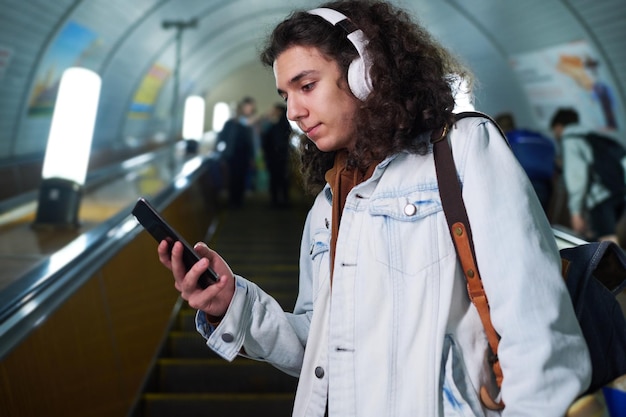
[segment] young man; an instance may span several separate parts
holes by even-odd
[[[626,153],[622,144],[607,132],[595,132],[591,129],[580,124],[578,112],[570,108],[557,109],[551,120],[550,127],[555,138],[561,145],[561,160],[563,171],[563,177],[568,196],[568,207],[570,214],[570,227],[585,239],[596,240],[610,240],[617,243],[617,225],[626,208],[626,195],[624,167],[626,163]]]
[[[299,378],[293,416],[479,416],[492,415],[563,416],[570,403],[589,385],[590,369],[588,352],[560,274],[560,259],[549,224],[528,180],[496,127],[484,118],[469,117],[455,123],[453,94],[449,81],[468,74],[423,29],[412,22],[407,14],[385,2],[357,1],[329,3],[318,10],[296,12],[276,27],[261,58],[273,67],[278,92],[288,106],[288,117],[302,129],[301,157],[308,186],[318,194],[305,223],[301,247],[299,295],[293,313],[284,312],[276,301],[252,282],[234,274],[220,256],[201,243],[195,248],[203,258],[186,274],[178,242],[169,257],[166,242],[159,246],[160,261],[173,271],[176,286],[191,306],[198,309],[197,324],[209,347],[230,361],[240,354],[267,362]],[[445,134],[447,127],[474,236],[476,253],[490,307],[493,324],[500,335],[499,359],[505,376],[498,394],[489,364],[489,350],[481,320],[472,305],[441,206],[430,139]],[[220,282],[202,291],[195,286],[199,273],[210,265],[220,276]],[[502,410],[491,410],[478,397],[483,386],[507,406]]]

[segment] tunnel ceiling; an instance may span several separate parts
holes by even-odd
[[[27,153],[42,148],[42,139],[49,126],[29,116],[33,92],[62,69],[63,64],[49,63],[50,53],[62,38],[68,43],[88,39],[92,42],[75,58],[75,63],[96,70],[103,79],[96,143],[132,135],[140,136],[163,127],[140,125],[143,120],[128,118],[128,111],[149,72],[165,72],[163,89],[169,89],[176,62],[177,29],[164,27],[164,22],[196,22],[195,26],[181,31],[180,94],[206,94],[241,69],[258,61],[258,51],[270,29],[293,10],[314,8],[320,3],[299,0],[0,0],[0,52],[9,53],[8,63],[0,67],[0,136],[0,155]],[[438,40],[466,62],[481,82],[477,100],[482,110],[492,113],[501,109],[513,110],[529,121],[530,107],[510,65],[511,59],[518,54],[582,40],[591,44],[607,64],[607,70],[617,88],[616,95],[623,102],[626,77],[626,53],[623,47],[626,16],[624,0],[527,0],[521,1],[483,0],[390,0],[406,10],[427,28]],[[166,113],[170,102],[159,100],[160,113]],[[76,37],[61,36],[71,29]]]
[[[196,27],[183,30],[182,43],[181,77],[199,89],[206,89],[241,66],[257,59],[259,47],[270,29],[294,9],[315,7],[318,3],[304,0],[222,0],[106,1],[84,0],[77,3],[71,14],[93,16],[103,13],[111,15],[106,19],[100,19],[104,33],[112,35],[102,67],[102,72],[126,60],[145,66],[157,61],[171,67],[174,57],[176,29],[163,29],[163,22],[197,22]],[[484,62],[502,62],[515,54],[588,37],[601,41],[616,33],[606,22],[605,12],[619,2],[563,1],[528,0],[516,2],[506,2],[490,0],[391,0],[396,4],[404,8],[423,24],[444,44],[460,55],[473,67],[480,69]],[[613,11],[623,11],[624,7],[613,7]],[[623,27],[616,32],[624,34]]]

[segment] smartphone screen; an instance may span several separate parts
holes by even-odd
[[[170,226],[150,203],[144,198],[140,198],[133,209],[132,213],[138,221],[145,229],[158,242],[165,240],[170,244],[170,251],[175,241],[180,241],[183,245],[184,249],[183,254],[183,261],[188,271],[200,258],[190,245]],[[203,289],[218,281],[218,275],[209,267],[206,272],[199,277],[198,286]]]

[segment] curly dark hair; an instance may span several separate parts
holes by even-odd
[[[367,50],[373,64],[370,70],[373,92],[362,102],[355,116],[356,132],[362,132],[349,156],[349,165],[364,170],[371,164],[402,150],[417,153],[425,153],[429,145],[428,138],[421,134],[454,123],[454,116],[452,112],[455,103],[451,83],[462,78],[471,84],[471,74],[421,26],[412,20],[407,12],[383,1],[361,0],[327,2],[319,6],[336,10],[347,16],[368,38]],[[337,62],[346,78],[349,65],[359,54],[347,38],[344,29],[331,25],[318,16],[302,11],[296,11],[278,25],[271,34],[261,55],[262,62],[270,68],[281,53],[293,46],[312,46],[318,48],[323,54]],[[312,192],[318,192],[325,184],[324,173],[333,166],[335,152],[322,152],[303,134],[300,140],[300,158],[306,186]]]

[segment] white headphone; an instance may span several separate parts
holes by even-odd
[[[338,25],[347,32],[347,37],[357,50],[359,57],[353,60],[348,69],[348,84],[352,92],[359,100],[364,101],[372,91],[372,86],[370,72],[372,61],[366,51],[368,41],[363,32],[359,29],[343,14],[335,10],[327,8],[318,8],[307,11],[310,14],[320,16],[334,26]]]

